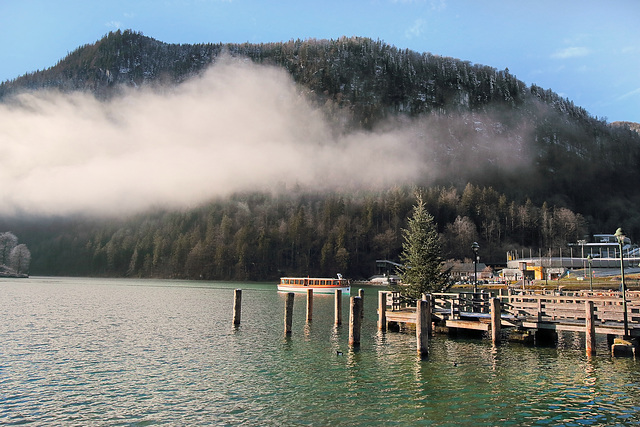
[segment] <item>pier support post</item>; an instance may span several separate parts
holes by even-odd
[[[387,327],[386,313],[387,297],[387,292],[379,292],[378,295],[379,296],[378,301],[378,329],[382,331],[386,331]]]
[[[309,288],[308,290],[307,288],[307,302],[306,319],[307,323],[312,321],[313,303],[313,289]]]
[[[360,346],[360,341],[362,318],[362,298],[358,296],[350,297],[350,310],[349,333],[349,346]]]
[[[423,293],[422,295],[422,299],[427,301],[430,303],[427,305],[428,311],[428,313],[426,318],[428,335],[431,336],[433,335],[432,320],[432,312],[434,304],[432,295]]]
[[[335,325],[338,326],[342,324],[342,290],[336,288],[335,293]]]
[[[364,318],[364,289],[360,288],[358,292],[358,295],[361,299],[361,303],[362,307],[361,311],[361,315],[362,321]]]
[[[540,296],[537,300],[537,321],[540,322],[542,321],[543,311],[542,304],[542,300]]]
[[[496,345],[500,343],[501,331],[501,309],[500,298],[495,297],[490,299],[491,330],[492,340],[493,344]]]
[[[586,353],[589,357],[596,354],[596,337],[595,328],[594,309],[594,305],[593,301],[585,301],[585,309],[586,313],[585,320],[585,329]]]
[[[417,351],[420,357],[423,358],[427,357],[428,353],[428,343],[430,316],[430,301],[427,299],[424,299],[417,301],[416,328]]]
[[[233,325],[236,325],[234,326],[240,325],[241,317],[241,306],[242,290],[240,289],[235,289],[234,292],[233,318]]]
[[[292,330],[292,322],[293,314],[294,298],[295,294],[292,292],[287,293],[285,305],[285,315],[284,319],[285,327],[285,335],[290,337]]]

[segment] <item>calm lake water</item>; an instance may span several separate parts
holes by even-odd
[[[422,425],[445,426],[472,425],[640,425],[640,362],[629,358],[610,358],[605,337],[598,337],[598,355],[590,359],[585,356],[583,334],[562,334],[557,348],[528,347],[510,342],[494,348],[489,340],[435,336],[430,342],[429,359],[419,361],[415,347],[415,335],[376,331],[377,288],[365,286],[365,313],[360,348],[355,351],[348,349],[348,298],[343,298],[344,325],[333,327],[333,296],[315,295],[313,323],[305,323],[306,299],[302,294],[296,296],[292,337],[283,337],[284,295],[277,293],[273,284],[103,279],[34,278],[0,281],[0,424],[67,425],[224,425],[289,426],[372,425],[397,426]],[[231,326],[234,288],[243,288],[241,326]]]

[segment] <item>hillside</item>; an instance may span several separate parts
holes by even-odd
[[[630,129],[640,133],[640,123],[628,122],[612,122],[611,125],[614,126],[623,127],[627,127]]]
[[[296,83],[301,94],[319,109],[339,135],[360,132],[373,136],[387,128],[401,129],[410,135],[415,157],[423,162],[425,173],[413,183],[433,195],[429,199],[443,235],[455,229],[457,216],[473,223],[475,236],[496,260],[512,245],[544,248],[574,241],[584,233],[611,232],[622,225],[634,241],[640,239],[640,192],[637,187],[640,158],[640,137],[632,124],[610,125],[548,89],[527,85],[508,72],[458,59],[400,49],[375,40],[360,38],[343,38],[336,40],[298,40],[285,43],[176,45],[163,43],[132,31],[110,33],[96,43],[78,48],[53,67],[0,84],[0,101],[9,102],[24,90],[57,89],[63,91],[87,91],[103,101],[118,96],[124,88],[159,88],[184,84],[222,58],[249,59],[256,63],[285,69]],[[226,264],[238,267],[237,233],[259,233],[240,219],[235,202],[224,201],[209,207],[213,211],[188,213],[179,221],[168,213],[111,225],[79,225],[75,220],[55,222],[71,235],[75,226],[83,230],[70,259],[90,259],[95,268],[74,272],[78,274],[122,274],[132,267],[130,274],[218,278],[239,277],[274,277],[281,266],[297,271],[312,268],[322,272],[328,266],[308,260],[330,255],[335,263],[338,249],[356,274],[363,274],[371,260],[384,253],[393,259],[399,248],[399,231],[411,205],[410,191],[398,189],[357,197],[353,194],[327,196],[298,194],[299,200],[259,198],[260,202],[238,201],[262,212],[269,221],[261,227],[269,245],[290,248],[290,253],[280,249],[280,259],[269,258],[270,267],[256,272],[237,274]],[[174,266],[183,265],[191,250],[216,255],[219,261],[207,274],[178,272],[172,269],[152,272],[159,249],[155,234],[169,226],[173,240],[163,243],[165,250],[178,240],[182,241]],[[55,231],[46,237],[52,240],[38,244],[35,232],[28,239],[33,252],[33,270],[45,273],[67,264],[37,260],[56,241]],[[298,227],[305,222],[309,241],[288,241],[278,224],[287,223],[287,230]],[[101,265],[100,255],[111,240],[125,251]],[[355,222],[361,224],[361,240],[345,241],[345,234],[353,233]],[[343,218],[338,231],[321,212],[334,212],[328,218]],[[466,257],[464,249],[451,247],[450,256]],[[20,223],[27,234],[41,226]],[[301,253],[308,261],[305,268],[293,254]],[[226,256],[214,248],[235,246]],[[15,230],[15,220],[5,218],[6,228]],[[217,224],[207,232],[207,220]],[[138,227],[151,227],[145,235]]]

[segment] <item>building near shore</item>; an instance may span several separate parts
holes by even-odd
[[[546,256],[539,248],[537,256],[533,255],[533,251],[529,250],[529,256],[525,257],[525,252],[511,251],[507,252],[507,267],[501,271],[501,277],[507,280],[554,280],[569,274],[574,270],[582,270],[582,276],[586,277],[588,269],[596,270],[603,269],[615,270],[620,268],[620,246],[613,234],[595,234],[592,242],[582,240],[563,249],[557,249],[552,257],[550,249]],[[631,243],[630,239],[626,236],[622,249],[624,269],[638,269],[640,262],[640,248],[636,245]]]

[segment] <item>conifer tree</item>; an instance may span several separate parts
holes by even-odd
[[[401,279],[407,286],[402,288],[401,292],[405,295],[417,299],[421,298],[422,293],[427,293],[445,290],[449,280],[449,270],[443,269],[442,249],[433,216],[427,211],[421,194],[416,194],[417,202],[413,209],[413,215],[408,220],[407,229],[403,229],[403,250],[400,257],[404,265],[400,272]]]

